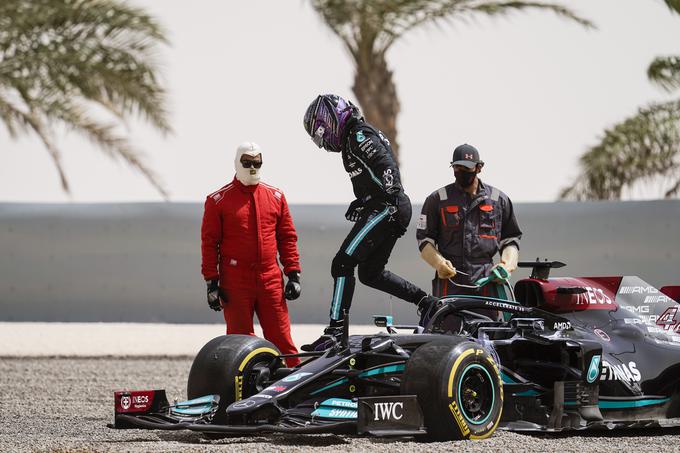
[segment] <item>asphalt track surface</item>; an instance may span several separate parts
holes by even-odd
[[[193,432],[158,432],[138,430],[111,430],[106,427],[113,417],[113,391],[122,388],[137,389],[166,388],[169,399],[185,398],[185,385],[192,359],[187,357],[110,357],[100,358],[0,357],[0,452],[26,452],[41,451],[65,453],[69,452],[184,452],[305,451],[326,452],[375,451],[379,452],[484,451],[524,452],[529,451],[587,452],[616,450],[629,452],[660,451],[680,451],[680,429],[607,432],[573,435],[524,435],[499,431],[488,440],[439,443],[425,443],[404,439],[381,439],[331,435],[275,435],[240,437],[211,441]]]

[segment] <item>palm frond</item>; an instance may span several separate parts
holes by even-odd
[[[150,15],[119,0],[3,0],[0,4],[0,93],[4,93],[5,103],[0,102],[0,117],[14,137],[19,132],[28,132],[15,111],[22,112],[34,121],[27,129],[39,135],[50,152],[55,155],[54,140],[46,140],[50,124],[61,122],[85,134],[107,152],[114,150],[145,176],[163,195],[168,196],[155,176],[141,162],[125,140],[112,134],[114,125],[93,121],[86,111],[72,109],[73,105],[98,104],[120,121],[124,122],[135,115],[147,121],[164,134],[171,132],[167,109],[167,93],[158,78],[159,71],[158,54],[159,45],[167,43],[164,30]],[[7,99],[17,99],[15,103],[9,104]]]
[[[666,57],[657,57],[650,65],[647,72],[648,79],[657,84],[667,91],[672,91],[680,87],[680,57],[676,56],[670,56]]]
[[[669,9],[673,12],[680,14],[680,0],[664,0]]]
[[[599,144],[589,149],[580,159],[579,165],[581,172],[572,185],[563,189],[560,194],[561,199],[587,200],[594,199],[619,199],[624,188],[630,187],[638,181],[652,180],[661,176],[680,177],[680,100],[666,103],[654,104],[639,110],[637,114],[606,130]],[[678,190],[672,188],[663,195],[670,196]]]

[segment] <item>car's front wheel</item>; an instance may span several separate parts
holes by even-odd
[[[433,440],[482,439],[491,435],[497,427],[501,417],[503,402],[503,390],[499,369],[491,355],[477,343],[466,339],[454,337],[444,337],[419,347],[413,354],[407,363],[401,387],[401,394],[417,394],[424,415],[428,436]]]

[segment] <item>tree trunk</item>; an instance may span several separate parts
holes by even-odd
[[[400,110],[400,106],[393,77],[393,73],[388,67],[384,54],[369,54],[358,61],[353,88],[353,90],[366,121],[381,130],[390,141],[396,163],[399,165],[399,146],[397,140],[396,120]]]

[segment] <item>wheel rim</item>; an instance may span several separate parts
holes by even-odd
[[[251,395],[261,392],[261,391],[268,386],[266,381],[269,379],[269,371],[268,366],[271,360],[260,360],[248,365],[243,372],[245,378],[243,385],[243,394],[246,398],[246,394]],[[273,359],[272,355],[271,359]]]
[[[469,364],[463,371],[460,378],[458,388],[458,393],[461,404],[461,413],[465,417],[466,421],[474,425],[480,425],[486,423],[492,415],[495,401],[495,392],[491,375],[484,367],[478,364]]]

